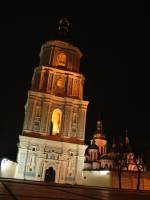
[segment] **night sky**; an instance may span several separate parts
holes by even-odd
[[[147,5],[143,3],[128,3],[125,5],[105,4],[107,5],[87,4],[83,4],[72,1],[71,5],[67,4],[61,5],[58,3],[49,5],[49,7],[41,4],[41,8],[24,6],[18,9],[13,5],[3,6],[1,14],[1,42],[1,77],[0,81],[1,85],[1,116],[0,120],[1,124],[0,135],[0,156],[14,158],[16,154],[17,148],[18,137],[22,130],[24,115],[24,108],[27,98],[27,92],[30,88],[34,68],[38,66],[39,62],[39,54],[41,46],[43,43],[55,37],[59,19],[66,16],[70,22],[70,31],[69,38],[72,44],[77,45],[83,53],[80,70],[85,75],[84,99],[90,101],[87,114],[86,133],[86,143],[88,144],[90,139],[96,128],[96,122],[100,115],[104,126],[104,132],[110,144],[113,136],[118,137],[123,134],[127,127],[130,140],[134,148],[142,151],[149,148],[150,139],[149,116],[149,75],[148,71],[150,64],[150,18]]]

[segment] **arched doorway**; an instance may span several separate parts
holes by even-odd
[[[53,167],[48,168],[45,172],[45,181],[47,182],[51,182],[49,181],[54,182],[55,180],[55,169],[54,171]]]

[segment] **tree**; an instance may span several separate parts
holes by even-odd
[[[123,188],[122,187],[121,181],[122,175],[122,171],[126,168],[127,171],[128,169],[127,154],[122,152],[118,152],[115,159],[115,164],[117,169],[119,181],[119,189]]]
[[[149,148],[145,149],[145,150],[142,157],[143,159],[143,161],[146,167],[146,171],[150,171],[150,148]]]
[[[115,162],[116,167],[117,169],[119,181],[119,189],[123,188],[122,187],[121,181],[122,175],[122,171],[126,169],[127,171],[128,169],[128,162],[127,155],[127,151],[125,151],[125,146],[123,144],[122,137],[121,135],[119,139],[120,141],[119,140],[118,151],[117,149],[118,153],[116,153]]]
[[[138,173],[137,180],[137,191],[141,190],[140,189],[140,182],[141,174],[144,170],[144,164],[142,158],[143,157],[139,157],[141,156],[135,154],[134,157],[134,162],[137,168]]]

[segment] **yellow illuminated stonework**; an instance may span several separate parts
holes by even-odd
[[[57,66],[66,66],[66,55],[63,53],[59,53],[57,57]]]
[[[63,88],[65,84],[64,80],[60,78],[60,79],[57,80],[57,87],[62,88]]]
[[[28,92],[28,97],[26,105],[24,124],[22,134],[19,138],[18,153],[17,159],[18,166],[16,170],[15,177],[25,180],[46,181],[52,177],[50,167],[55,174],[50,181],[54,181],[57,183],[78,184],[82,184],[82,171],[84,167],[84,154],[86,146],[84,145],[85,133],[86,116],[88,101],[83,100],[83,87],[85,78],[80,72],[80,61],[82,54],[78,48],[66,42],[57,40],[51,40],[42,45],[40,53],[40,64],[34,70],[34,74],[32,80],[31,88]]]

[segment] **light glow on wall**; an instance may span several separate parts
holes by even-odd
[[[5,158],[3,158],[0,164],[1,164],[0,169],[0,177],[11,178],[13,178],[15,173],[15,168],[16,170],[17,163],[12,161]]]
[[[53,126],[52,135],[56,135],[60,133],[61,123],[62,115],[62,111],[59,109],[55,109],[53,112],[52,116],[52,120]]]
[[[11,162],[8,160],[4,158],[1,162],[1,170],[4,170],[11,165]]]
[[[103,170],[99,171],[101,170],[97,170],[95,171],[91,171],[91,173],[93,173],[95,175],[108,175],[110,171],[108,170]]]
[[[82,180],[82,184],[84,185],[93,186],[106,187],[110,187],[111,185],[111,171],[105,170],[94,170],[90,171],[90,170],[85,171],[87,170],[83,171],[83,176],[84,178]]]
[[[104,170],[106,171],[100,171],[100,175],[107,175],[109,172],[109,170]]]

